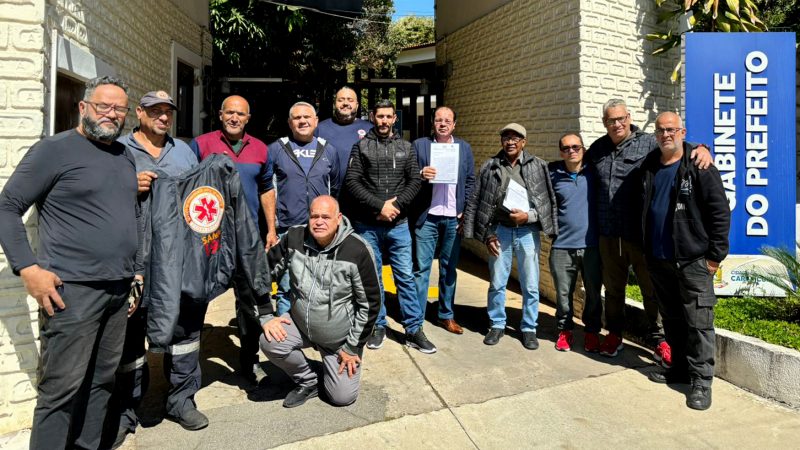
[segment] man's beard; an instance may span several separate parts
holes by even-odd
[[[356,117],[356,110],[351,110],[350,114],[344,115],[338,109],[334,109],[334,114],[336,121],[340,123],[350,123],[354,121]]]
[[[92,119],[87,114],[81,118],[81,122],[85,135],[90,139],[102,142],[113,142],[120,136],[124,123],[124,119],[111,121],[117,126],[113,129],[105,128],[99,125],[98,122]]]

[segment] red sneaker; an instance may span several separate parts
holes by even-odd
[[[656,348],[653,356],[656,362],[660,362],[660,363],[664,368],[668,369],[672,367],[671,347],[666,341],[662,341]]]
[[[600,339],[598,333],[586,333],[584,337],[584,348],[585,352],[592,353],[597,353],[600,349]]]
[[[614,357],[618,355],[619,351],[623,350],[623,342],[621,336],[617,335],[613,333],[609,333],[605,338],[600,348],[600,354],[604,356],[610,357]]]
[[[573,339],[573,335],[572,331],[568,331],[564,330],[565,331],[560,331],[558,337],[557,341],[555,345],[556,350],[566,352],[571,350],[571,346]]]

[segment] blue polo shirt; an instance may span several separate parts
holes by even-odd
[[[594,188],[596,174],[591,166],[584,165],[579,172],[575,173],[568,172],[563,161],[550,162],[548,166],[557,202],[558,235],[552,245],[553,248],[568,249],[579,249],[598,246],[597,215]]]

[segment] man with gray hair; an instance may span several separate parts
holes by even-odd
[[[310,203],[320,195],[327,194],[335,197],[338,193],[341,177],[339,173],[340,167],[337,151],[323,138],[314,136],[318,121],[315,109],[311,104],[304,102],[296,102],[289,110],[288,124],[291,132],[290,136],[283,137],[270,144],[268,150],[268,164],[273,174],[276,191],[276,200],[267,214],[275,216],[277,211],[277,232],[280,237],[292,226],[301,225],[308,223]],[[285,294],[288,290],[289,279],[288,274],[279,279],[277,299],[277,312],[278,316],[289,311],[289,304]]]
[[[84,99],[78,103],[80,122],[78,127],[41,140],[27,152],[6,184],[0,196],[0,242],[13,272],[21,277],[27,291],[38,302],[41,349],[38,374],[37,395],[30,444],[30,449],[81,448],[98,448],[108,403],[123,347],[132,281],[141,267],[141,259],[137,257],[140,227],[135,160],[125,146],[117,141],[129,111],[127,85],[117,78],[101,77],[87,81]],[[28,241],[22,216],[35,203],[39,216],[39,250],[34,254]]]
[[[653,357],[665,366],[671,365],[671,350],[664,337],[653,285],[650,279],[641,245],[641,230],[637,224],[638,210],[635,192],[639,184],[638,171],[643,160],[651,152],[658,149],[655,137],[631,124],[631,117],[625,102],[620,99],[611,99],[603,105],[603,121],[607,134],[596,140],[587,151],[586,159],[595,165],[597,176],[597,206],[603,283],[605,287],[605,316],[608,333],[599,349],[600,354],[609,357],[614,357],[623,349],[622,332],[624,328],[625,289],[630,265],[634,269],[643,297],[643,303],[648,322],[648,341],[657,348]],[[694,163],[704,169],[712,162],[710,152],[705,148],[698,148],[692,156],[697,157]]]

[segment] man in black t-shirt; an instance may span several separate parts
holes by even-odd
[[[650,153],[642,164],[642,215],[643,243],[649,272],[656,290],[667,340],[672,350],[672,367],[664,371],[655,371],[648,374],[649,379],[658,383],[690,383],[691,387],[685,404],[695,410],[707,410],[711,405],[711,388],[714,372],[715,343],[714,320],[714,307],[716,300],[712,277],[729,250],[730,209],[717,168],[698,169],[689,159],[691,147],[684,142],[686,131],[679,116],[671,111],[658,115],[655,124],[655,135],[660,151]]]
[[[141,265],[136,256],[140,224],[137,203],[137,183],[134,159],[121,143],[116,142],[129,110],[126,84],[116,78],[103,77],[87,81],[84,99],[79,102],[80,120],[78,127],[44,139],[32,147],[22,159],[0,194],[0,242],[14,273],[21,276],[27,292],[38,301],[41,348],[37,386],[38,396],[33,420],[30,449],[79,448],[97,448],[123,344],[129,307],[128,300],[134,273]],[[22,217],[32,204],[37,205],[39,248],[35,256],[28,241]]]

